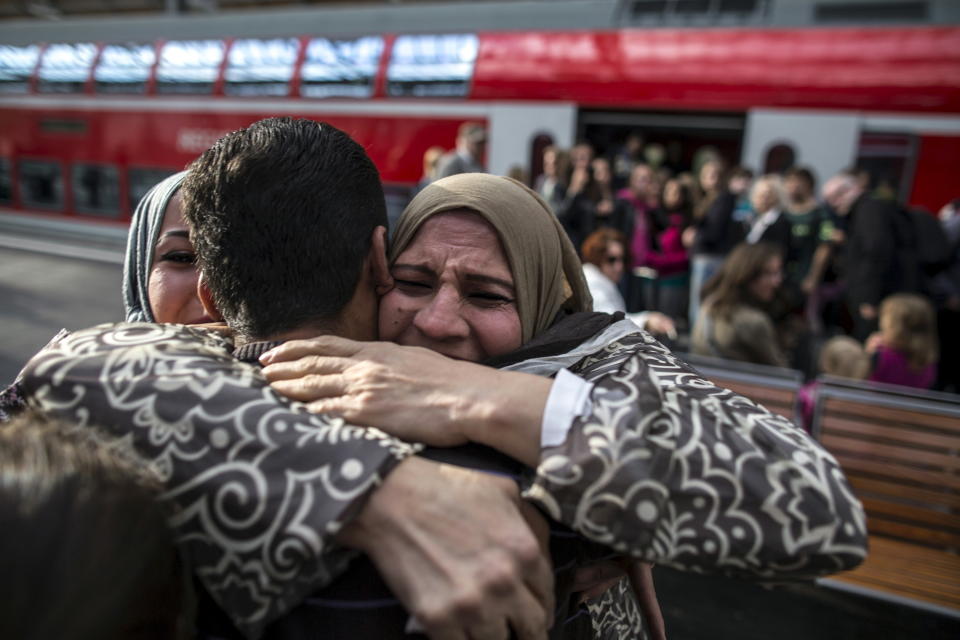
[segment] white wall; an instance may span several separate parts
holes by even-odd
[[[541,133],[549,134],[557,145],[566,148],[573,146],[576,124],[576,107],[571,103],[552,103],[495,104],[491,106],[488,117],[489,135],[487,168],[490,173],[504,175],[512,165],[519,164],[529,171],[529,163],[531,144],[534,138]]]
[[[861,117],[857,114],[807,110],[771,109],[753,109],[748,112],[742,154],[741,163],[757,171],[762,171],[768,150],[777,143],[788,143],[796,153],[795,164],[813,168],[819,185],[838,172],[853,165],[857,156],[861,127]]]

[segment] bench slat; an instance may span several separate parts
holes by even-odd
[[[960,548],[960,535],[945,532],[894,521],[878,517],[872,517],[868,516],[867,526],[869,534],[887,536],[905,541],[914,542],[916,547],[922,545],[944,549],[955,549]],[[956,586],[960,590],[960,583]]]
[[[954,472],[960,468],[960,457],[953,455],[915,449],[907,449],[893,445],[889,445],[857,438],[850,438],[827,433],[822,435],[821,442],[830,451],[845,452],[849,455],[880,457],[892,462],[896,462],[908,467],[927,465]],[[892,469],[890,473],[898,473]]]
[[[858,495],[862,493],[877,496],[888,496],[931,505],[942,505],[948,507],[960,508],[960,494],[942,488],[927,488],[912,486],[895,480],[891,481],[862,476],[848,470],[846,476]]]
[[[821,423],[821,433],[842,434],[846,435],[853,434],[875,438],[879,438],[908,445],[916,445],[945,450],[960,449],[960,431],[954,434],[946,434],[941,431],[932,431],[901,423],[893,425],[864,422],[856,416],[847,417],[827,416]]]
[[[928,485],[932,487],[947,487],[960,491],[960,476],[944,472],[936,472],[919,469],[913,469],[905,470],[901,467],[895,467],[889,463],[861,458],[856,456],[848,456],[841,452],[833,451],[828,448],[837,459],[843,469],[847,473],[854,472],[863,473],[894,480],[898,478],[909,478],[911,483]]]
[[[928,527],[932,529],[952,533],[960,537],[960,515],[939,510],[914,506],[891,501],[866,497],[860,497],[868,515],[876,514],[890,518],[903,520],[915,525]]]
[[[942,429],[948,432],[958,432],[958,420],[956,415],[942,415],[931,410],[930,412],[874,404],[864,401],[842,399],[831,397],[826,397],[824,407],[825,413],[829,415],[848,415],[862,420],[866,418],[874,418],[883,423],[918,425]]]

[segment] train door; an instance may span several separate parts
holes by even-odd
[[[542,141],[549,139],[550,143],[567,148],[573,145],[576,122],[576,107],[571,103],[554,103],[508,104],[495,103],[490,105],[488,118],[490,131],[488,150],[487,167],[490,172],[499,175],[507,175],[513,167],[519,166],[533,172],[540,168],[530,157],[532,147],[542,146]]]
[[[674,172],[688,171],[695,167],[704,150],[711,149],[722,157],[730,165],[739,161],[744,127],[744,115],[734,113],[618,112],[611,111],[584,110],[580,115],[578,130],[578,139],[585,140],[593,146],[597,154],[614,158],[624,147],[629,136],[639,136],[642,140],[647,163],[664,165]]]

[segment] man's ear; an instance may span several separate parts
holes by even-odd
[[[222,321],[223,317],[216,306],[214,302],[212,293],[206,284],[202,271],[199,275],[197,285],[197,294],[200,300],[205,313],[208,316],[214,321]]]
[[[389,270],[386,253],[387,243],[387,229],[382,226],[377,226],[372,233],[370,252],[368,256],[372,281],[377,295],[382,296],[394,287],[394,282]]]

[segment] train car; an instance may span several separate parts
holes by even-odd
[[[647,141],[665,143],[678,164],[689,164],[696,149],[709,144],[730,160],[762,171],[809,165],[822,180],[843,168],[859,164],[910,204],[935,210],[960,194],[953,174],[960,165],[960,27],[920,25],[907,27],[611,29],[370,34],[349,36],[306,35],[188,39],[69,41],[0,45],[0,206],[2,210],[124,222],[145,190],[166,174],[184,167],[221,135],[269,115],[289,115],[326,121],[346,131],[363,144],[379,168],[395,214],[421,175],[421,156],[432,146],[452,148],[459,124],[474,120],[488,127],[487,169],[503,174],[516,165],[536,176],[541,148],[550,143],[566,146],[585,138],[602,152],[612,153],[630,132],[640,131]]]

